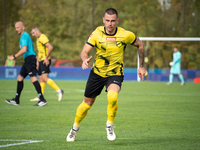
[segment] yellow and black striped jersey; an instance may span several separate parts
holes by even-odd
[[[39,61],[43,61],[45,59],[48,52],[48,48],[44,45],[49,42],[49,41],[48,37],[44,34],[41,34],[39,38],[37,38],[36,45],[37,45],[38,53]],[[50,59],[50,58],[51,57],[47,58]]]
[[[95,61],[93,65],[94,74],[95,73],[103,77],[106,77],[116,75],[123,75],[123,62],[124,52],[127,44],[132,44],[136,41],[136,37],[134,33],[126,30],[120,27],[117,27],[115,34],[111,35],[108,35],[105,31],[105,30],[104,26],[100,26],[96,28],[96,29],[90,36],[87,42],[87,44],[88,44],[96,48],[96,54]]]

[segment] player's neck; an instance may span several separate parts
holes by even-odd
[[[106,34],[109,35],[115,35],[117,30],[117,26],[113,31],[109,32],[105,27],[104,29]]]
[[[21,36],[25,31],[22,31],[20,35]]]
[[[39,33],[38,36],[39,39],[42,33]]]

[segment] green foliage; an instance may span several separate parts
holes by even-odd
[[[16,33],[14,27],[15,22],[22,20],[25,24],[27,33],[30,33],[30,29],[34,26],[38,26],[41,31],[49,37],[50,42],[54,46],[53,55],[58,59],[71,59],[80,60],[80,53],[91,32],[98,26],[103,25],[102,20],[103,15],[106,8],[113,7],[118,10],[120,20],[119,25],[120,26],[135,33],[139,37],[175,37],[184,36],[183,31],[185,26],[185,36],[192,37],[198,37],[200,34],[200,2],[191,0],[186,1],[185,8],[185,24],[184,21],[184,1],[176,0],[171,1],[171,6],[167,8],[162,7],[158,1],[145,0],[141,1],[135,0],[98,0],[44,0],[6,0],[6,26],[7,42],[6,46],[7,50],[7,54],[19,52],[19,37]],[[130,67],[136,67],[137,62],[131,62],[137,60],[137,49],[132,47],[127,47],[125,58],[125,66]],[[4,60],[3,55],[4,44],[3,32],[4,30],[1,30],[0,43],[0,57],[1,59],[0,64],[2,65]],[[1,13],[3,14],[3,0],[0,0]],[[23,59],[18,59],[17,64],[18,65],[22,64]],[[0,19],[3,22],[3,15],[0,15]],[[32,38],[35,46],[35,39],[33,36]],[[1,23],[0,26],[3,29],[3,23]],[[90,55],[94,55],[93,51]]]
[[[199,63],[200,57],[198,50],[199,48],[200,50],[199,42],[174,42],[164,41],[162,42],[149,42],[148,59],[149,57],[148,65],[149,63],[149,68],[169,68],[169,61],[170,63],[173,59],[172,57],[173,53],[173,49],[176,45],[182,54],[181,60],[182,64],[182,69],[200,69]]]
[[[200,95],[199,90],[200,84],[188,83],[182,87],[179,81],[169,86],[162,82],[124,82],[118,98],[119,106],[117,116],[114,122],[116,136],[116,140],[112,142],[107,140],[105,128],[107,117],[106,109],[107,107],[107,99],[106,92],[103,90],[101,95],[98,96],[92,108],[89,110],[87,115],[81,123],[81,127],[77,134],[76,141],[71,143],[66,142],[66,137],[73,124],[77,107],[82,102],[84,93],[85,81],[55,81],[65,92],[63,96],[63,100],[58,103],[56,93],[50,86],[46,85],[44,95],[48,103],[45,107],[34,107],[35,102],[31,102],[28,100],[37,96],[33,84],[28,80],[24,80],[24,88],[21,97],[19,106],[10,105],[3,101],[7,98],[11,98],[15,95],[16,85],[16,80],[1,80],[1,84],[7,86],[0,86],[0,93],[1,97],[0,106],[0,146],[8,144],[21,143],[20,141],[13,141],[6,142],[1,140],[11,139],[16,140],[43,140],[43,142],[37,143],[30,143],[22,145],[15,145],[7,147],[1,147],[1,149],[18,150],[37,150],[41,149],[48,150],[64,150],[68,149],[75,150],[86,150],[90,149],[101,150],[167,150],[191,150],[200,149],[199,137],[200,133],[200,103],[199,99]]]

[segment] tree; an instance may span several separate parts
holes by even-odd
[[[118,25],[135,33],[139,37],[174,37],[183,36],[183,28],[185,25],[185,36],[198,37],[200,34],[200,19],[199,15],[200,11],[200,2],[196,0],[185,0],[185,2],[180,0],[174,0],[169,3],[167,9],[162,7],[159,1],[143,0],[144,1],[132,0],[100,0],[102,1],[92,0],[37,0],[32,1],[30,0],[6,0],[6,8],[7,19],[6,23],[7,31],[7,52],[10,53],[19,51],[18,47],[19,37],[16,33],[14,27],[14,23],[19,20],[23,21],[26,27],[26,31],[30,34],[30,29],[34,26],[38,26],[41,31],[49,37],[51,43],[54,47],[53,55],[58,59],[69,59],[80,60],[79,56],[83,46],[94,29],[98,26],[103,25],[102,19],[105,9],[111,7],[116,8],[119,14],[120,21]],[[125,56],[125,67],[136,67],[137,63],[137,49],[127,45]],[[3,34],[0,35],[0,48],[3,49]],[[2,51],[0,51],[0,56],[2,59]],[[0,0],[0,4],[2,4],[4,0]],[[32,38],[35,46],[35,38]],[[0,25],[1,29],[3,27],[1,23]],[[0,18],[2,21],[3,14]],[[23,62],[17,61],[18,64]],[[0,32],[3,33],[3,28]],[[183,22],[185,17],[185,23]],[[184,13],[184,8],[185,10],[185,16]]]

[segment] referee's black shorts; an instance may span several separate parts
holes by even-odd
[[[24,78],[26,78],[27,75],[31,76],[29,77],[37,76],[36,62],[37,60],[36,61],[36,57],[35,55],[31,55],[27,57],[26,56],[25,61],[20,71],[20,75]]]
[[[84,96],[89,98],[93,98],[99,95],[104,87],[105,85],[106,87],[106,91],[107,93],[107,89],[109,85],[113,83],[118,85],[121,88],[122,83],[124,79],[124,77],[122,74],[121,76],[115,75],[117,76],[102,77],[98,75],[93,72],[93,68],[90,72],[90,74],[87,82]]]
[[[49,64],[47,67],[46,64],[43,64],[43,61],[40,61],[39,64],[38,74],[39,76],[45,73],[50,73],[51,71],[50,72],[51,59],[49,59]]]

